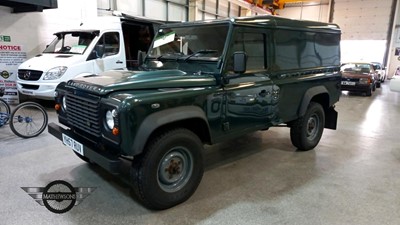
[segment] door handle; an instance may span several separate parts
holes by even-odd
[[[123,62],[119,60],[115,62],[118,64],[122,64]]]

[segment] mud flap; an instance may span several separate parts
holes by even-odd
[[[325,111],[325,128],[336,130],[337,126],[337,123],[338,115],[337,111],[335,111],[334,107],[330,107],[326,110]]]

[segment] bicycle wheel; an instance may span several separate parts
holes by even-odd
[[[47,113],[43,107],[37,103],[33,102],[24,102],[26,103],[19,104],[11,114],[10,127],[14,134],[23,138],[30,138],[35,137],[42,133],[46,127],[48,121],[48,117]]]
[[[10,114],[11,111],[10,108],[9,104],[4,100],[0,98],[0,113],[3,113]]]
[[[7,124],[8,121],[10,116],[10,107],[8,103],[4,100],[0,98],[0,127],[6,124]]]

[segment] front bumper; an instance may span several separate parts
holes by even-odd
[[[56,88],[59,83],[47,83],[29,82],[17,80],[17,88],[20,93],[38,98],[43,99],[50,100],[54,100],[54,93]]]
[[[106,153],[95,151],[96,148],[93,143],[90,142],[78,135],[68,129],[63,128],[54,123],[48,123],[48,132],[57,138],[62,141],[62,134],[65,134],[82,144],[83,146],[84,157],[88,158],[91,161],[97,164],[102,167],[109,172],[115,175],[120,174],[122,165],[122,160],[115,156]]]
[[[359,92],[365,92],[373,88],[369,85],[365,85],[357,84],[355,85],[341,85],[341,89],[342,91]]]

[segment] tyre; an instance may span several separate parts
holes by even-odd
[[[366,96],[372,96],[372,88],[370,87],[366,92]]]
[[[376,88],[380,88],[381,86],[381,81],[380,81],[376,83]]]
[[[7,124],[8,120],[9,120],[10,112],[11,111],[10,108],[9,104],[4,100],[0,98],[0,127],[6,124]]]
[[[135,157],[132,163],[131,177],[132,179],[133,193],[138,200],[145,206],[150,209],[160,210],[169,208],[185,201],[195,192],[203,176],[203,145],[197,135],[187,129],[181,128],[169,130],[151,139],[147,145],[142,155]]]
[[[298,150],[305,151],[312,149],[318,144],[321,138],[323,132],[325,120],[325,114],[322,106],[318,103],[314,102],[310,102],[310,103],[304,116],[299,118],[291,124],[290,132],[291,142]]]
[[[48,121],[48,117],[47,113],[43,107],[37,103],[31,102],[25,102],[18,105],[11,114],[10,123],[10,127],[13,133],[18,136],[24,138],[30,138],[35,137],[42,133],[45,129],[47,125]]]

